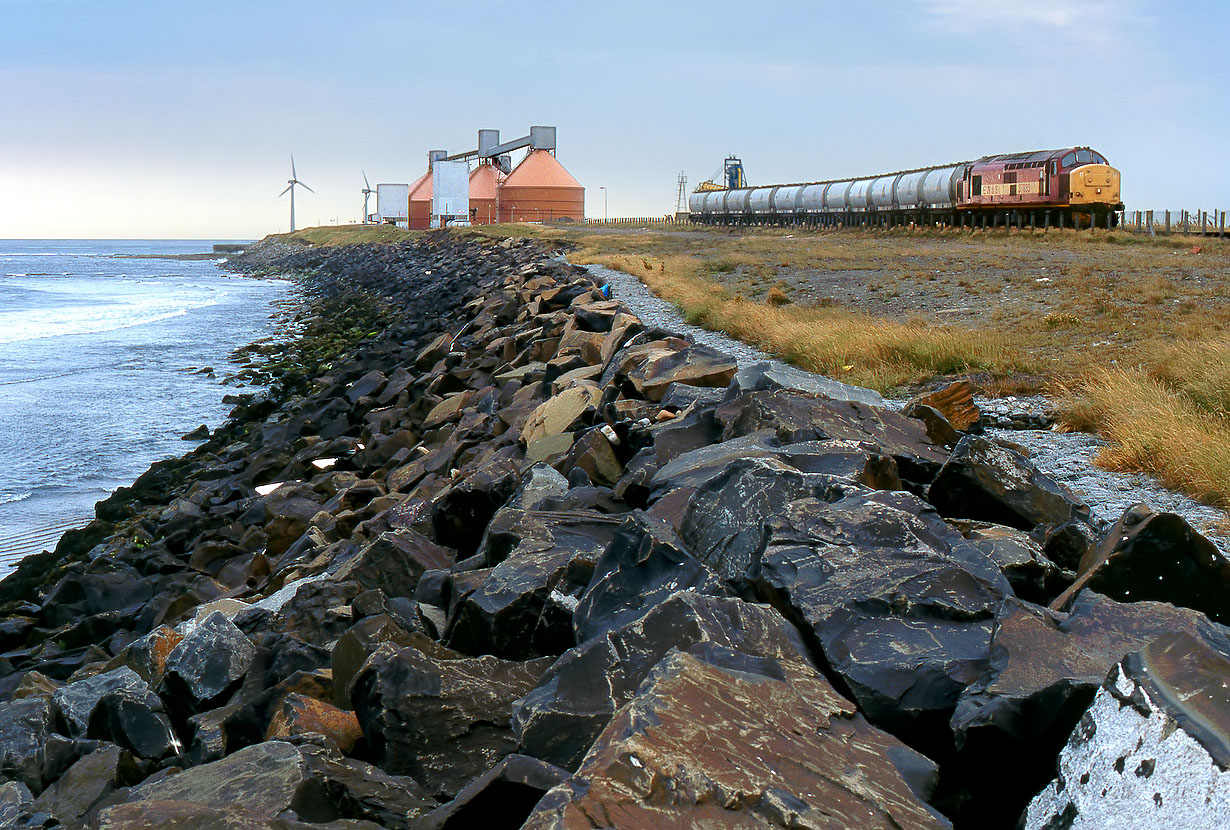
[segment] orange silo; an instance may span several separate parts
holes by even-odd
[[[499,222],[532,221],[550,221],[566,218],[578,221],[584,219],[584,188],[557,160],[549,149],[536,149],[531,151],[509,175],[499,189],[498,214]]]
[[[480,163],[469,175],[469,202],[472,224],[494,224],[498,219],[498,196],[499,188],[505,179],[505,175],[492,164]]]

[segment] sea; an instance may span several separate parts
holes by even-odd
[[[181,437],[203,424],[214,430],[232,408],[222,397],[245,389],[222,382],[240,368],[229,359],[234,349],[257,339],[277,334],[276,305],[288,296],[289,282],[227,274],[215,258],[183,259],[187,255],[212,253],[214,243],[233,240],[0,240],[0,578],[25,555],[54,547],[63,531],[84,525],[93,516],[93,505],[121,486],[129,485],[156,460],[182,455],[197,445]]]

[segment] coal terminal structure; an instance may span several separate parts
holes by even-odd
[[[252,349],[269,392],[239,398],[228,422],[184,458],[162,462],[97,506],[97,518],[0,582],[0,824],[7,827],[532,828],[695,826],[893,828],[1109,826],[1125,814],[1153,826],[1216,827],[1225,825],[1230,706],[1221,687],[1230,669],[1230,566],[1182,518],[1136,506],[1108,527],[1010,443],[985,437],[960,402],[940,394],[891,410],[873,393],[771,362],[741,367],[731,356],[640,320],[587,271],[528,241],[461,240],[439,232],[404,243],[323,248],[262,242],[234,261],[235,267],[300,275],[295,338]]]

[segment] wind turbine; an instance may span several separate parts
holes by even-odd
[[[295,198],[294,187],[297,185],[302,186],[310,192],[315,192],[311,188],[304,183],[298,180],[295,170],[294,158],[292,153],[291,157],[292,169],[292,177],[289,181],[288,186],[280,195],[285,195],[288,191],[290,194],[290,231],[293,233],[295,229]]]
[[[361,223],[364,224],[368,223],[369,219],[368,208],[368,201],[370,194],[376,192],[371,188],[365,173],[363,172],[365,187],[362,191],[364,198],[364,203]]]

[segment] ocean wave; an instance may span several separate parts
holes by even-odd
[[[8,495],[0,494],[0,505],[23,501],[31,497],[32,493],[20,493],[13,495]]]
[[[36,320],[26,321],[24,325],[19,321],[0,327],[0,344],[66,336],[98,334],[146,325],[185,316],[190,312],[219,304],[219,299],[212,298],[205,302],[180,306],[170,310],[149,314],[108,319],[104,318],[56,320],[40,322]]]

